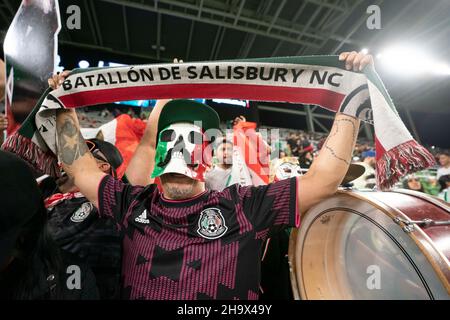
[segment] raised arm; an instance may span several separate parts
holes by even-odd
[[[126,176],[131,185],[140,185],[144,186],[153,183],[151,176],[155,163],[155,154],[157,139],[157,127],[159,116],[163,107],[169,100],[158,100],[148,119],[144,134],[126,170]]]
[[[81,134],[78,118],[74,109],[57,110],[56,119],[56,125],[58,152],[59,159],[62,163],[64,171],[75,179],[75,184],[83,195],[98,208],[98,187],[101,180],[105,175],[98,167],[94,158],[88,149],[86,143]],[[65,71],[61,74],[49,79],[49,84],[52,88],[56,88],[61,85],[65,78],[69,73],[69,71]]]
[[[155,163],[155,158],[157,139],[157,128],[159,116],[163,107],[169,100],[158,100],[148,119],[146,128],[143,136],[127,168],[125,173],[128,180],[132,185],[138,185],[145,186],[154,182],[154,178],[150,178],[153,171]],[[173,62],[176,63],[183,63],[183,60],[178,60],[176,57]]]
[[[300,212],[303,214],[312,206],[324,199],[334,194],[342,181],[349,167],[355,143],[359,130],[360,120],[354,118],[343,114],[337,114],[332,129],[317,158],[313,161],[312,165],[308,171],[304,176],[299,177],[298,199]]]
[[[318,156],[313,163],[307,174],[299,178],[298,198],[300,213],[303,214],[312,206],[324,199],[334,194],[342,181],[349,167],[359,130],[360,120],[344,114],[338,113],[336,117],[331,131]],[[373,64],[372,56],[354,52],[349,53],[344,53],[340,55],[340,60],[345,61],[347,70],[352,69],[357,72],[369,64]]]
[[[86,143],[81,134],[78,119],[74,109],[69,110],[66,109],[57,111],[56,122],[56,127],[58,138],[58,154],[59,158],[62,163],[64,171],[70,176],[74,177],[75,184],[86,198],[98,208],[98,187],[101,180],[105,175],[98,167],[94,158],[88,149]]]

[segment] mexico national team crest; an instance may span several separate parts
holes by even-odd
[[[71,216],[70,220],[73,222],[78,223],[84,221],[88,216],[93,209],[93,207],[92,203],[88,202],[86,202],[81,205],[81,207]]]
[[[202,211],[200,217],[198,224],[198,229],[197,231],[199,235],[207,239],[215,239],[219,238],[224,235],[228,228],[225,223],[225,221],[219,209],[215,208],[209,208]]]

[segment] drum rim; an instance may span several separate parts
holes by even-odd
[[[434,197],[430,195],[420,192],[412,190],[406,189],[396,189],[391,191],[392,192],[398,193],[415,197],[428,202],[437,206],[448,212],[450,215],[450,205],[440,199]]]
[[[295,241],[297,239],[299,231],[299,228],[293,228],[290,235],[289,239],[288,254],[288,262],[290,270],[290,278],[292,291],[294,300],[300,300],[301,298],[300,289],[299,284],[297,280],[297,269],[295,261]],[[290,259],[293,257],[294,259]]]
[[[416,244],[432,266],[441,281],[449,294],[450,294],[450,263],[448,259],[438,248],[433,240],[424,232],[422,228],[415,228],[414,232],[407,233]],[[370,201],[373,205],[377,207],[390,217],[394,219],[397,217],[393,215],[390,210],[394,211],[397,214],[408,221],[412,220],[408,216],[401,211],[377,199],[370,197],[370,193],[338,191],[338,194],[345,194],[363,200]],[[426,245],[430,246],[433,250],[433,252],[424,249]],[[401,227],[405,226],[404,222],[399,222]],[[447,265],[447,270],[444,270],[443,265]],[[416,195],[402,193],[413,197]]]
[[[450,270],[450,264],[448,260],[437,247],[432,239],[420,228],[415,228],[415,232],[407,233],[415,243],[432,267],[442,284],[450,295],[450,271],[448,271],[448,276],[443,269],[443,266],[447,265],[448,270]],[[361,192],[349,190],[339,190],[335,195],[343,195],[353,197],[371,204],[392,219],[399,217],[407,220],[411,219],[401,211],[377,199],[370,196],[370,192]],[[304,298],[305,296],[304,288],[300,287],[302,279],[298,279],[296,261],[297,252],[296,247],[296,240],[300,234],[300,230],[303,226],[303,223],[299,228],[295,228],[295,232],[291,232],[288,251],[289,263],[292,271],[291,276],[291,284],[293,291],[297,291],[299,298]],[[305,213],[304,217],[306,217],[310,211],[316,207],[316,205]],[[433,250],[425,250],[426,247],[431,247]],[[401,228],[405,225],[401,222],[399,223]],[[411,196],[416,196],[412,194],[402,193]]]

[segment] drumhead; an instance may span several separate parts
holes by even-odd
[[[294,297],[304,299],[450,299],[449,281],[436,269],[436,264],[429,260],[429,256],[437,256],[444,259],[444,264],[450,269],[450,264],[442,254],[436,253],[427,256],[422,250],[437,250],[434,246],[421,248],[410,233],[404,231],[401,225],[393,221],[394,215],[399,213],[393,213],[376,204],[376,200],[370,198],[370,193],[343,192],[325,201],[310,210],[303,219],[301,227],[297,232],[292,233],[289,251],[291,274]]]

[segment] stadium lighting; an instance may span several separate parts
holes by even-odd
[[[364,47],[361,51],[361,53],[366,54],[368,54],[369,53],[369,49],[365,48]]]
[[[405,46],[398,46],[389,48],[377,55],[377,59],[381,61],[384,67],[394,72],[398,72],[407,76],[423,74],[440,75],[450,75],[450,66],[444,63],[436,61],[434,58],[418,48],[416,48]]]
[[[247,101],[245,100],[227,99],[212,99],[213,102],[221,104],[228,104],[235,105],[243,107],[247,107]]]
[[[436,64],[437,69],[436,70],[436,74],[441,75],[450,75],[450,66],[446,64],[442,63],[437,63],[439,64]]]
[[[55,63],[55,71],[58,72],[63,72],[65,68],[59,64],[61,64],[61,58],[59,54],[57,56],[56,54]]]
[[[89,68],[90,65],[88,61],[84,60],[80,60],[78,66],[79,64],[79,68]]]

